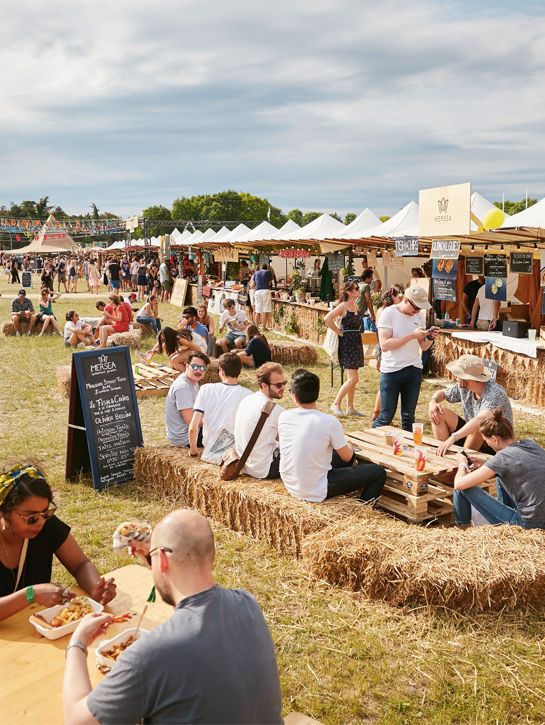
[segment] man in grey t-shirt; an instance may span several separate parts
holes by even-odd
[[[189,440],[188,429],[193,413],[193,408],[199,389],[199,382],[203,377],[210,362],[209,358],[203,353],[192,352],[189,356],[185,372],[173,382],[167,394],[165,410],[165,417],[167,438],[173,445],[181,447],[189,447]]]
[[[110,614],[88,615],[73,633],[67,651],[63,693],[65,722],[135,723],[142,719],[147,723],[282,723],[280,685],[273,643],[261,610],[251,595],[241,590],[227,590],[215,584],[212,574],[214,558],[214,537],[208,521],[196,511],[178,510],[165,517],[154,529],[147,551],[157,589],[163,600],[175,608],[169,620],[140,638],[124,652],[109,674],[92,691],[87,670],[87,647],[100,633],[102,627],[113,618]]]

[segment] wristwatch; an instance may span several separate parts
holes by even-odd
[[[34,601],[35,597],[35,593],[33,587],[31,586],[27,586],[25,592],[25,597],[30,606]]]

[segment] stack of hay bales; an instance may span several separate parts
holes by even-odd
[[[283,341],[271,341],[269,344],[271,350],[272,360],[283,365],[291,365],[306,366],[315,364],[318,358],[317,351],[313,346],[302,343]]]
[[[132,322],[132,330],[140,330],[142,339],[153,337],[155,337],[155,334],[151,325],[149,324],[145,324],[136,322]]]
[[[107,347],[116,346],[127,346],[134,350],[139,348],[142,336],[142,332],[139,328],[125,332],[121,332],[110,335],[107,340]]]
[[[5,337],[11,336],[15,336],[16,334],[15,328],[11,320],[7,320],[2,322],[0,326],[0,334]],[[37,334],[41,330],[42,322],[37,321],[33,329],[32,334]],[[49,325],[44,335],[53,334],[55,329],[50,325]],[[22,325],[21,329],[26,333],[28,329],[28,323],[22,321],[21,325]]]

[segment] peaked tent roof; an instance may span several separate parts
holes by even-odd
[[[502,225],[501,228],[527,227],[540,228],[545,228],[545,197],[538,202],[530,207],[507,218]]]
[[[326,213],[322,215],[298,230],[284,237],[285,241],[308,240],[320,240],[338,237],[340,233],[346,230],[346,226]],[[277,234],[274,238],[281,239]]]
[[[263,221],[257,226],[249,232],[239,238],[235,241],[245,242],[252,241],[258,241],[268,239],[273,235],[277,233],[279,230],[267,221]]]
[[[59,227],[55,226],[59,224],[53,214],[50,214],[37,236],[33,239],[29,245],[12,251],[16,254],[39,253],[43,254],[80,252],[84,249],[78,244],[74,240],[62,227],[62,222]]]
[[[228,243],[234,240],[239,238],[247,233],[251,231],[249,227],[242,223],[238,225],[231,231],[227,230],[227,233],[222,235],[218,232],[213,238],[208,240],[208,242],[214,242],[212,243],[223,244]]]
[[[369,229],[375,228],[381,224],[380,220],[370,209],[365,208],[351,223],[347,225],[344,231],[340,234],[340,238],[345,239],[358,239],[365,235]]]
[[[302,228],[293,220],[289,219],[270,239],[285,239],[287,235],[289,235]]]
[[[213,237],[208,240],[210,242],[214,242],[224,238],[226,235],[230,233],[230,231],[226,226],[222,226],[216,233]]]
[[[393,216],[378,226],[368,230],[365,235],[368,237],[386,237],[419,236],[419,207],[416,202],[411,201]]]

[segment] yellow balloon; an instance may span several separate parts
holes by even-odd
[[[483,220],[483,226],[485,230],[495,229],[501,227],[505,219],[505,214],[502,210],[498,208],[494,208],[489,210],[486,214]]]

